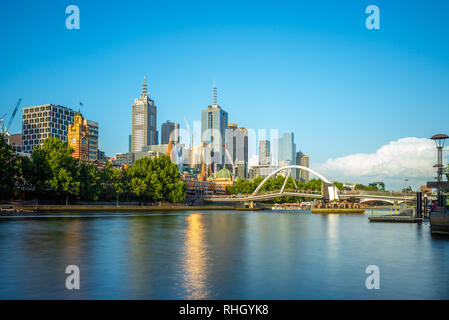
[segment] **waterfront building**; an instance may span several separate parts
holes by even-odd
[[[285,164],[292,165],[296,164],[296,145],[294,141],[294,133],[292,132],[285,132],[281,138],[278,138],[278,161],[281,162],[281,161]],[[279,165],[280,167],[280,164],[276,164]]]
[[[172,142],[179,143],[179,131],[180,125],[177,123],[172,122],[168,120],[169,121],[167,121],[161,125],[161,144],[168,144],[171,138]]]
[[[22,134],[23,152],[30,154],[35,146],[43,145],[44,140],[49,137],[55,137],[66,143],[68,142],[67,134],[69,125],[74,123],[74,117],[76,113],[74,110],[63,106],[50,104],[44,104],[46,105],[41,105],[26,107],[23,108],[22,123]]]
[[[270,153],[270,141],[268,140],[260,140],[259,143],[259,165],[265,166],[270,165],[271,154]]]
[[[224,146],[226,143],[226,135],[225,135],[228,124],[228,113],[219,106],[217,102],[217,90],[214,86],[213,91],[213,102],[206,109],[202,110],[201,117],[201,142],[211,147],[211,161],[220,165],[224,164],[225,158]]]
[[[228,184],[224,184],[211,180],[201,180],[197,179],[194,175],[188,174],[184,174],[180,176],[187,185],[187,190],[186,192],[188,196],[211,195],[223,195],[227,193],[226,188]]]
[[[151,99],[147,89],[146,78],[144,78],[142,93],[138,99],[135,99],[132,108],[132,136],[131,141],[132,145],[131,152],[140,152],[144,146],[157,144],[156,116],[157,110],[153,100]]]
[[[76,158],[86,162],[90,160],[89,147],[90,129],[86,119],[85,120],[79,111],[74,117],[74,124],[69,124],[68,133],[68,144],[73,150],[72,156]]]
[[[309,168],[309,156],[305,155],[300,151],[296,153],[296,164]],[[308,182],[309,180],[309,171],[303,170],[296,170],[296,179],[300,180],[302,182]]]

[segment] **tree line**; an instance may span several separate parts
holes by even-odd
[[[43,145],[34,148],[30,157],[15,154],[12,149],[6,142],[4,135],[0,134],[0,200],[41,198],[42,199],[65,200],[66,204],[73,199],[91,201],[114,201],[119,202],[120,198],[128,200],[137,200],[143,203],[152,203],[160,201],[173,202],[184,202],[186,194],[186,185],[181,179],[177,166],[165,155],[159,157],[138,159],[132,166],[124,168],[116,168],[109,163],[103,168],[98,168],[95,164],[84,162],[72,156],[73,150],[65,143],[54,137],[45,139]]]

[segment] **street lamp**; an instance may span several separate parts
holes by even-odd
[[[407,185],[408,179],[405,179],[404,182],[404,205],[406,205],[406,197]]]
[[[443,171],[442,156],[442,152],[444,147],[445,141],[445,140],[449,138],[446,134],[437,134],[433,136],[430,139],[434,140],[436,144],[438,156],[437,170],[438,188],[437,187],[438,199],[440,200],[441,189],[440,185],[442,178]]]

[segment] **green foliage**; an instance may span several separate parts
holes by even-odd
[[[30,158],[15,155],[2,136],[0,136],[0,180],[1,184],[0,194],[3,199],[9,198],[16,194],[19,187],[24,192],[32,192],[39,197],[46,195],[54,199],[65,197],[67,203],[70,198],[89,200],[109,199],[111,195],[116,197],[117,205],[121,194],[136,196],[144,202],[158,201],[181,202],[185,201],[187,185],[182,182],[177,165],[172,162],[168,156],[157,157],[153,159],[147,158],[139,159],[132,167],[119,169],[109,164],[103,169],[99,169],[96,165],[80,161],[72,156],[73,150],[65,143],[55,138],[47,138],[42,146],[35,147]]]
[[[257,177],[251,181],[240,178],[236,180],[235,184],[227,187],[227,192],[230,194],[249,194],[255,191],[255,190],[265,178],[261,177]],[[299,181],[299,180],[289,177],[289,178],[285,186],[285,190],[291,190],[295,189],[295,185],[293,181],[295,181],[297,186],[299,190],[310,191],[321,191],[321,187],[322,181],[319,179],[313,179],[305,183]],[[267,192],[281,190],[284,183],[285,179],[282,175],[277,175],[277,176],[266,181],[266,182],[262,187],[259,192]],[[272,202],[296,202],[302,199],[298,197],[292,197],[288,197],[276,198]]]
[[[368,186],[360,184],[356,184],[355,188],[354,188],[355,190],[372,191],[378,191],[378,189],[376,187],[372,186]]]
[[[7,144],[5,139],[4,134],[0,133],[0,199],[4,200],[8,199],[13,196],[17,193],[17,181],[20,174],[20,161],[18,157],[14,154],[11,146]]]
[[[164,155],[153,159],[149,158],[144,158],[137,160],[129,170],[130,184],[130,190],[140,198],[143,202],[156,201],[184,202],[185,198],[186,184],[182,182],[179,174],[178,167],[172,162],[168,156]]]

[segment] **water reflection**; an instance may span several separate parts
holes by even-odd
[[[199,214],[191,214],[186,218],[187,225],[185,239],[185,253],[184,260],[185,270],[183,286],[186,292],[185,299],[203,299],[208,297],[210,293],[207,287],[207,253],[208,249],[204,240],[205,236],[205,230],[203,221],[203,215]]]

